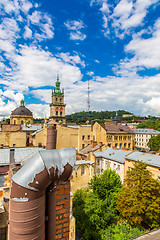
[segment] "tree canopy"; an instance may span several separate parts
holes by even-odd
[[[158,136],[152,136],[149,140],[148,144],[147,144],[149,147],[151,151],[159,151],[160,147],[160,134],[156,135]]]
[[[147,170],[147,165],[139,161],[135,163],[133,168],[129,171],[127,171],[126,180],[125,178],[123,189],[122,187],[122,192],[118,195],[117,200],[117,209],[123,217],[133,225],[138,225],[140,224],[146,227],[153,228],[159,226],[160,222],[160,184],[157,180],[153,179],[151,172]]]
[[[160,131],[160,123],[158,119],[156,121],[149,119],[144,122],[138,124],[137,128],[149,128],[154,129],[158,131]]]
[[[106,228],[113,223],[117,222],[118,216],[116,207],[116,198],[117,194],[121,191],[121,183],[119,175],[115,171],[109,170],[105,170],[104,173],[99,176],[94,176],[91,181],[89,185],[89,189],[85,191],[77,190],[73,196],[73,214],[76,219],[76,226],[79,231],[83,234],[83,239],[89,240],[92,239],[101,239],[100,235],[100,231]]]

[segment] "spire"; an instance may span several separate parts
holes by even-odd
[[[20,101],[20,105],[21,107],[24,106],[24,102],[25,103],[23,99]]]
[[[60,87],[59,74],[57,74],[56,88],[56,91],[57,93],[60,92]]]

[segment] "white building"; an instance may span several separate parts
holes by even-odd
[[[123,184],[124,176],[124,170],[125,158],[129,153],[130,155],[131,151],[124,151],[120,149],[121,150],[115,150],[111,148],[108,148],[104,151],[98,152],[94,152],[95,158],[95,173],[97,174],[101,174],[105,169],[109,169],[116,170],[116,171],[119,175],[121,179],[121,180]]]
[[[149,150],[149,147],[147,145],[149,141],[149,139],[153,136],[158,136],[156,135],[160,134],[160,132],[153,129],[149,129],[145,128],[144,129],[138,128],[140,129],[132,129],[135,133],[135,147],[139,148],[143,148],[144,149]]]

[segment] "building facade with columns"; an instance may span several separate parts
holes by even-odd
[[[64,104],[64,90],[62,90],[61,92],[60,87],[59,75],[57,75],[56,87],[55,88],[53,92],[52,90],[52,103],[50,105],[50,120],[53,120],[57,122],[62,122],[64,125],[66,121],[65,112],[65,108],[66,104]]]

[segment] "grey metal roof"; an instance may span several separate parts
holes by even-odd
[[[31,132],[31,136],[37,135],[35,134],[45,129],[40,129],[36,131],[32,133]]]
[[[156,135],[160,134],[160,132],[156,130],[152,129],[144,128],[141,128],[137,129],[131,129],[137,134],[147,134]]]
[[[42,148],[34,147],[30,147],[26,148],[15,148],[15,153],[14,158],[15,156],[15,162],[17,163],[21,163],[26,160],[37,152],[37,151],[41,149]],[[0,166],[4,165],[8,165],[10,162],[10,149],[8,148],[6,149],[0,149]]]
[[[124,164],[125,162],[125,158],[129,153],[130,155],[131,151],[124,151],[120,149],[121,150],[115,150],[111,148],[107,148],[107,149],[101,152],[94,152],[94,154],[96,157],[100,157],[108,159]]]
[[[68,125],[70,126],[66,126],[69,128],[78,129],[79,126],[78,125],[76,126]]]
[[[41,125],[28,125],[26,126],[22,126],[22,131],[36,131],[41,129],[42,128]]]
[[[95,163],[94,162],[89,160],[88,161],[82,160],[77,160],[75,163],[75,165],[89,164],[91,165]]]
[[[150,165],[156,167],[160,167],[160,156],[153,154],[146,153],[140,152],[133,152],[126,157],[126,158],[130,160],[137,161],[138,161],[138,160],[143,162],[147,164],[148,165]]]

